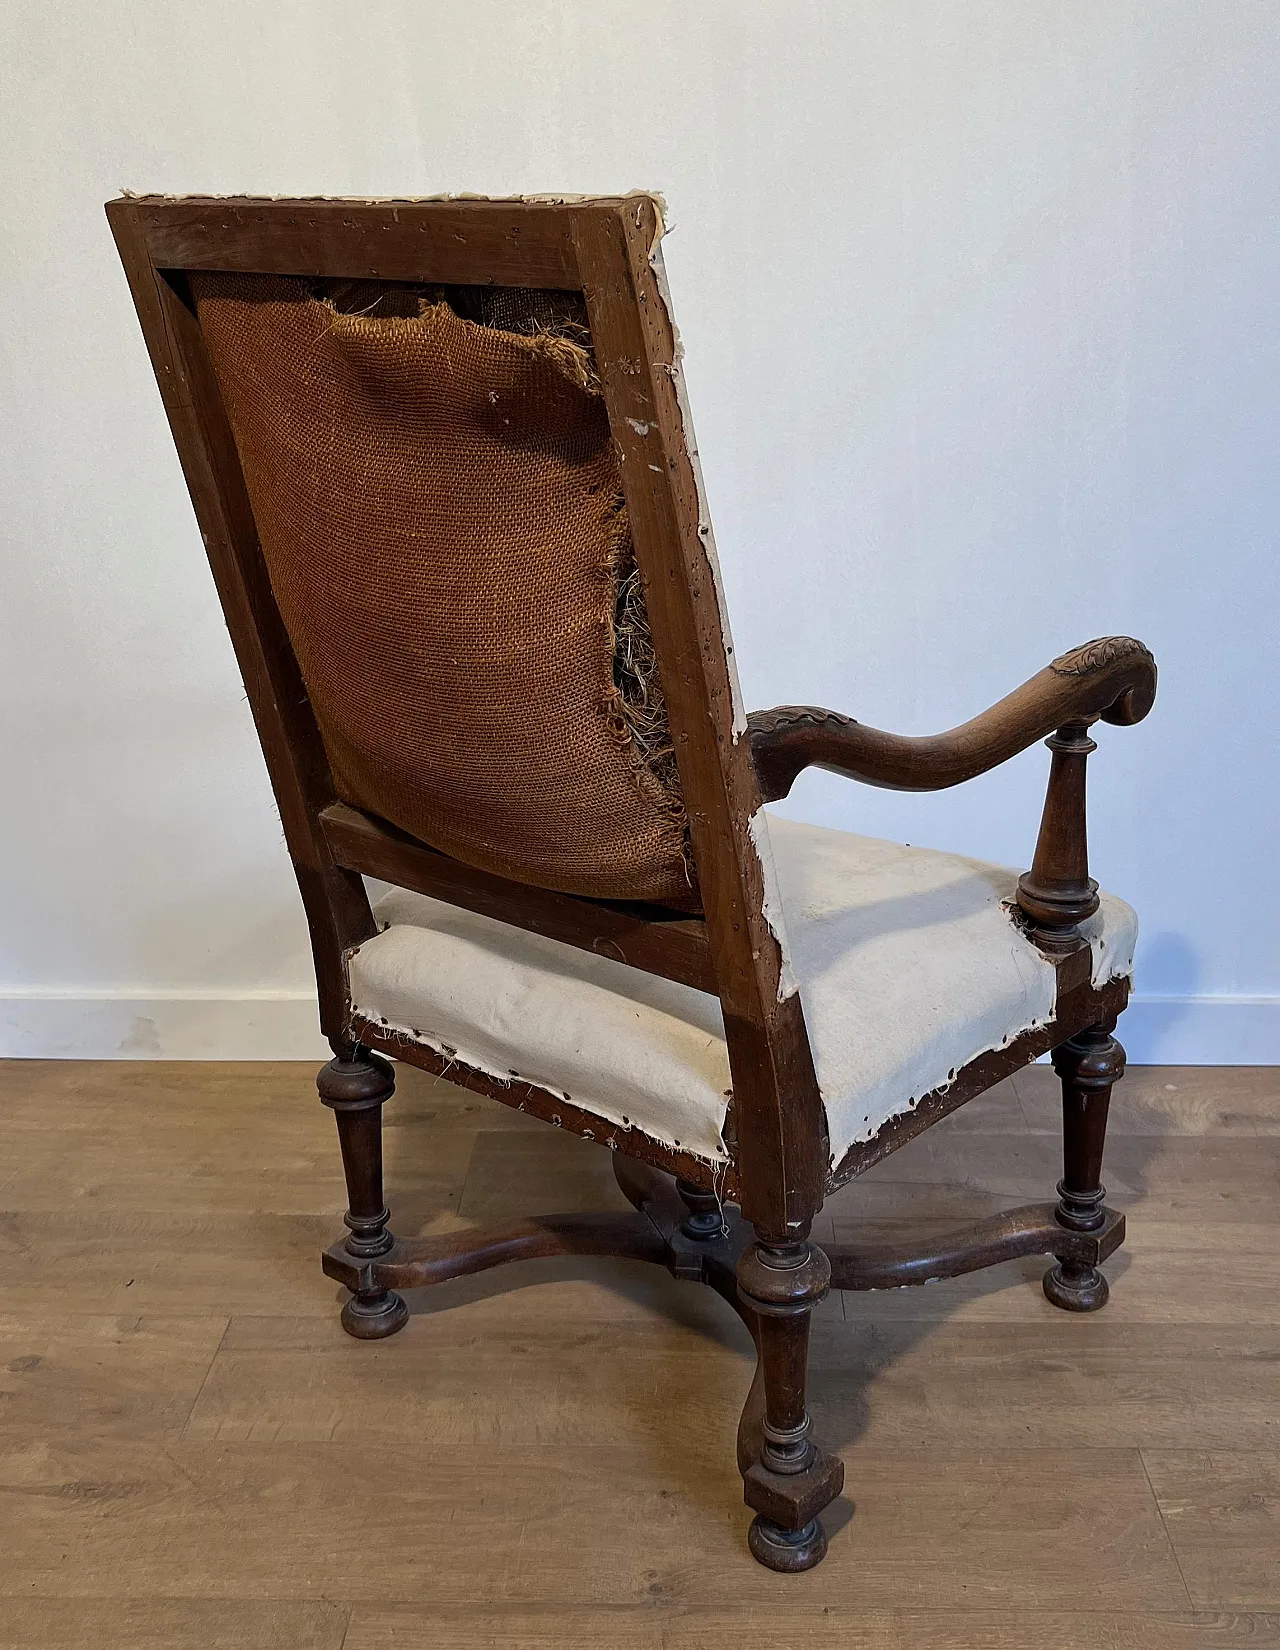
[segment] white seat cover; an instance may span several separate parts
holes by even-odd
[[[828,1119],[833,1161],[950,1079],[968,1061],[1053,1018],[1056,972],[1007,915],[1019,873],[965,858],[769,817],[768,826],[791,964],[799,988]],[[407,891],[394,889],[375,908],[386,929],[351,953],[348,967],[353,1010],[398,1036],[433,1048],[505,1081],[517,1077],[551,1090],[615,1125],[630,1126],[715,1162],[725,1159],[722,1131],[731,1080],[718,1001],[702,992]],[[1093,948],[1095,985],[1131,972],[1137,918],[1124,902],[1103,894],[1100,910],[1085,927]]]
[[[389,927],[349,955],[349,986],[354,1012],[503,1080],[516,1077],[541,1086],[617,1125],[636,1124],[660,1140],[717,1161],[726,1156],[721,1133],[731,1083],[719,999],[588,952],[398,888],[378,902],[374,914]]]
[[[770,833],[793,971],[799,985],[835,1159],[954,1076],[969,1061],[1054,1018],[1056,971],[1009,917],[1019,872],[967,858],[770,818]],[[1105,894],[1098,912],[1084,927],[1094,948],[1094,985],[1131,972],[1138,923],[1132,909]]]

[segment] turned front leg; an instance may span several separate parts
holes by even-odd
[[[1061,1226],[1074,1232],[1091,1232],[1103,1227],[1105,1189],[1100,1180],[1111,1089],[1125,1071],[1125,1051],[1112,1034],[1114,1019],[1087,1028],[1053,1051],[1052,1060],[1062,1085],[1064,1174],[1058,1186],[1059,1200],[1055,1217]],[[1093,1311],[1105,1304],[1109,1293],[1107,1281],[1096,1265],[1061,1257],[1044,1278],[1045,1295],[1054,1304],[1067,1310]]]
[[[408,1317],[408,1308],[400,1295],[376,1286],[369,1263],[386,1254],[395,1244],[388,1226],[390,1213],[383,1200],[382,1147],[382,1107],[395,1090],[391,1063],[357,1046],[329,1062],[318,1075],[317,1086],[322,1102],[334,1111],[345,1174],[349,1207],[344,1219],[349,1234],[344,1245],[345,1252],[364,1267],[361,1284],[342,1309],[341,1324],[348,1333],[360,1339],[384,1338],[403,1327]]]
[[[826,1551],[826,1537],[816,1515],[841,1491],[844,1463],[817,1448],[811,1439],[806,1394],[810,1315],[829,1290],[831,1266],[823,1250],[802,1240],[777,1244],[757,1241],[741,1254],[737,1269],[739,1297],[753,1315],[758,1357],[758,1375],[765,1396],[760,1455],[744,1469],[745,1502],[757,1513],[748,1535],[751,1552],[762,1564],[779,1571],[807,1570],[820,1562]]]

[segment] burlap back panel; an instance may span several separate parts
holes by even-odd
[[[300,279],[210,274],[192,277],[199,316],[230,417],[274,592],[298,658],[342,798],[466,862],[536,885],[583,895],[696,907],[678,782],[669,764],[655,772],[629,733],[614,679],[615,607],[630,548],[617,463],[602,399],[575,352],[550,335],[519,336],[464,320],[446,303],[414,298],[406,315],[342,314]]]

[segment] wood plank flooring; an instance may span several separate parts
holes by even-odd
[[[304,1066],[3,1062],[0,1078],[0,1650],[138,1646],[150,1650],[674,1649],[1011,1650],[1182,1650],[1280,1646],[1280,1070],[1134,1068],[1116,1093],[1106,1175],[1111,1201],[1129,1212],[1129,1244],[1109,1265],[1113,1302],[1099,1315],[1073,1319],[1043,1301],[1037,1260],[936,1287],[829,1299],[814,1325],[812,1397],[818,1435],[846,1458],[848,1494],[829,1512],[830,1558],[807,1578],[776,1577],[751,1562],[732,1444],[753,1361],[745,1331],[717,1298],[637,1264],[593,1261],[527,1263],[411,1297],[411,1324],[390,1342],[361,1346],[338,1329],[339,1290],[319,1272],[318,1251],[338,1233],[345,1196],[333,1127]],[[395,1229],[409,1234],[543,1210],[622,1207],[605,1152],[413,1071],[386,1113],[387,1182]],[[928,1132],[829,1203],[818,1237],[941,1225],[1051,1192],[1060,1171],[1053,1073],[1034,1067]]]

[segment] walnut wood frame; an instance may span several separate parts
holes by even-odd
[[[662,278],[659,207],[647,195],[577,201],[354,201],[128,197],[107,207],[196,512],[272,780],[312,936],[322,1027],[336,1054],[318,1083],[337,1120],[350,1198],[347,1239],[325,1253],[324,1269],[351,1291],[343,1326],[366,1339],[395,1332],[408,1316],[396,1291],[534,1254],[609,1253],[650,1260],[718,1289],[752,1329],[760,1360],[738,1440],[756,1558],[778,1570],[808,1569],[826,1549],[817,1513],[841,1488],[843,1467],[811,1442],[803,1392],[809,1313],[831,1284],[853,1290],[925,1282],[1034,1252],[1059,1257],[1045,1289],[1056,1304],[1086,1311],[1106,1298],[1098,1264],[1123,1238],[1123,1219],[1104,1208],[1098,1175],[1107,1096],[1124,1063],[1110,1032],[1127,999],[1125,980],[1094,990],[1079,924],[1097,906],[1085,848],[1083,775],[1092,722],[1134,723],[1151,708],[1156,672],[1145,647],[1112,637],[1066,654],[983,716],[937,739],[901,739],[807,706],[741,716],[728,657],[711,541],[682,401],[679,354]],[[186,283],[193,269],[573,289],[584,293],[667,705],[703,900],[703,917],[547,892],[464,865],[340,801],[293,650],[272,593],[230,425]],[[451,1080],[616,1148],[615,1167],[635,1214],[544,1219],[444,1239],[396,1241],[382,1199],[380,1112],[395,1083],[385,1053],[440,1073],[444,1058],[352,1015],[345,982],[345,954],[376,931],[362,876],[381,878],[718,995],[734,1084],[725,1172],[631,1128],[616,1128],[545,1090],[446,1062]],[[764,914],[763,873],[750,830],[754,814],[815,763],[878,786],[936,790],[979,774],[1049,733],[1055,757],[1038,849],[1017,894],[1025,922],[1060,975],[1055,1021],[973,1062],[834,1166],[799,995],[780,993],[781,953]],[[861,1252],[807,1241],[824,1194],[1049,1048],[1063,1077],[1067,1170],[1058,1202],[1018,1209],[921,1248]],[[742,1208],[724,1225],[719,1198]]]

